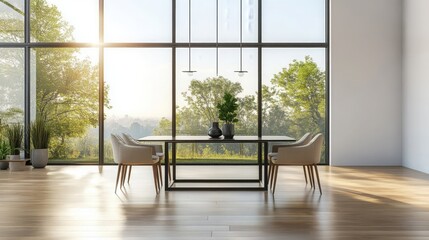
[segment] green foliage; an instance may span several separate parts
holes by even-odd
[[[47,149],[48,147],[51,133],[50,129],[46,126],[46,122],[40,117],[37,117],[35,121],[31,124],[30,131],[31,140],[34,148],[37,149]]]
[[[158,122],[158,126],[153,130],[153,134],[156,135],[160,136],[165,135],[171,135],[172,133],[172,125],[171,121],[165,118],[163,118]]]
[[[271,95],[271,98],[267,98],[270,110],[269,115],[274,114],[280,114],[279,111],[282,110],[289,122],[288,133],[294,136],[300,136],[306,132],[324,132],[325,128],[325,74],[318,67],[311,57],[306,56],[304,61],[295,60],[280,72],[274,76],[271,82],[274,86],[270,89],[264,88],[263,96]]]
[[[2,160],[6,158],[7,157],[5,156],[10,154],[10,149],[8,143],[5,141],[1,140],[0,143],[0,160]]]
[[[192,80],[188,88],[187,92],[181,93],[187,103],[187,108],[196,113],[205,125],[209,124],[218,120],[218,112],[216,107],[218,103],[222,102],[223,97],[225,92],[230,93],[235,96],[243,90],[240,83],[235,83],[221,76],[213,78],[208,78],[202,81],[196,80]]]
[[[22,144],[23,136],[23,128],[22,124],[16,123],[15,124],[11,124],[7,125],[5,131],[5,135],[9,142],[10,150],[10,154],[13,155],[19,155]]]
[[[227,124],[235,123],[238,122],[237,115],[238,106],[237,102],[238,100],[235,96],[228,92],[225,92],[223,97],[223,101],[222,102],[217,104],[217,108],[219,113],[219,119],[224,121]]]

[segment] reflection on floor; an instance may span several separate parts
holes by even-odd
[[[269,192],[194,191],[166,192],[156,195],[150,167],[134,167],[130,183],[124,190],[114,194],[114,187],[116,172],[116,166],[49,166],[45,169],[29,169],[21,172],[0,171],[0,239],[204,239],[388,239],[429,239],[429,175],[399,167],[364,167],[358,168],[320,167],[323,196],[306,186],[301,167],[284,167],[280,169],[277,189],[274,196]],[[220,174],[246,177],[248,173],[254,171],[251,167],[238,169],[226,166],[220,169]],[[207,175],[213,172],[210,167],[200,167],[190,166],[181,168],[181,174]]]

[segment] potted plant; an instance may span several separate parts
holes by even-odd
[[[20,151],[22,148],[23,132],[23,128],[22,124],[18,123],[14,123],[16,124],[10,124],[6,126],[5,131],[5,135],[8,140],[10,149],[10,153],[9,158],[11,160],[20,159]]]
[[[232,139],[235,133],[234,127],[234,123],[238,122],[237,115],[238,105],[237,103],[238,99],[230,93],[229,92],[225,92],[223,97],[223,101],[222,102],[217,104],[217,108],[219,113],[219,119],[224,121],[224,124],[222,128],[222,132],[224,136],[225,139]]]
[[[0,143],[0,170],[4,170],[8,169],[10,163],[6,162],[1,161],[7,158],[5,157],[10,154],[10,151],[8,143],[5,141],[1,140]]]
[[[14,123],[16,124],[10,124],[6,126],[5,131],[5,135],[8,140],[9,145],[10,149],[9,155],[5,156],[7,160],[20,160],[20,150],[22,149],[23,133],[23,125],[19,123]],[[25,162],[24,160],[22,161],[14,161],[9,163],[10,170],[13,171],[23,170],[25,166]]]
[[[31,153],[31,161],[34,168],[43,168],[47,165],[48,161],[48,148],[50,137],[50,129],[46,125],[45,121],[39,117],[31,124],[30,131],[30,135],[32,143],[34,148]]]

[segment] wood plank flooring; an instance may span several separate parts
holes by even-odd
[[[0,239],[187,239],[220,239],[224,240],[231,239],[327,239],[429,239],[429,175],[400,167],[320,167],[323,196],[306,186],[301,167],[281,167],[275,196],[268,192],[247,192],[199,191],[163,192],[156,196],[150,167],[135,167],[129,184],[124,191],[114,192],[116,166],[49,166],[45,169],[29,169],[20,172],[0,171]],[[190,166],[185,168],[186,174],[209,174],[211,168]],[[239,176],[253,170],[224,167],[222,173]]]

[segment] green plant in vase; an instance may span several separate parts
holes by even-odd
[[[10,124],[6,126],[5,131],[5,136],[8,140],[10,149],[10,155],[17,156],[18,156],[19,159],[20,150],[22,149],[23,133],[23,125],[18,123],[14,123],[16,124]]]
[[[33,167],[38,168],[43,168],[47,165],[48,161],[48,147],[50,139],[51,133],[50,129],[46,126],[46,122],[40,117],[37,117],[35,121],[31,123],[30,131],[30,135],[32,143],[34,148],[31,153],[31,160]]]
[[[3,140],[0,140],[0,170],[4,170],[8,169],[9,165],[8,162],[2,162],[6,157],[6,156],[10,154],[10,150],[9,146],[7,142]]]
[[[230,93],[229,92],[225,92],[221,103],[217,104],[217,108],[219,113],[219,119],[225,122],[222,128],[222,132],[224,136],[225,139],[232,139],[235,134],[234,125],[234,123],[238,122],[237,116],[238,106],[238,99]]]

